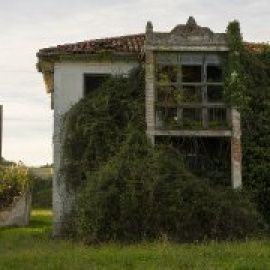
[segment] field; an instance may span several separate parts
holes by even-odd
[[[81,244],[63,240],[54,240],[50,238],[51,222],[52,214],[50,210],[34,210],[32,213],[31,225],[27,228],[13,228],[0,231],[0,270],[13,269],[27,270],[36,269],[40,270],[45,269],[118,269],[270,269],[270,241],[266,240],[248,240],[241,242],[227,242],[219,243],[213,242],[209,244],[174,244],[163,241],[159,243],[145,243],[137,245],[128,245],[124,246],[113,244],[91,247],[87,247]]]

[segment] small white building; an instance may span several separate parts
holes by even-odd
[[[60,126],[61,118],[70,108],[74,104],[101,84],[108,75],[120,75],[127,76],[131,70],[141,64],[145,65],[146,75],[146,110],[147,134],[153,143],[163,137],[182,138],[193,138],[206,141],[215,144],[224,138],[230,147],[231,179],[233,188],[241,187],[241,143],[240,116],[238,112],[227,107],[222,100],[222,64],[221,57],[228,52],[225,33],[215,33],[208,28],[197,25],[194,18],[190,17],[186,24],[177,25],[171,32],[165,33],[155,32],[151,23],[147,24],[146,33],[117,37],[92,40],[42,49],[37,53],[38,61],[37,67],[44,77],[47,93],[51,95],[51,103],[54,110],[54,134],[53,138],[54,152],[53,208],[54,214],[54,235],[60,234],[62,216],[70,209],[71,200],[66,192],[64,186],[59,179],[62,175],[59,173],[61,153]],[[190,147],[189,158],[198,161],[200,147]],[[170,93],[170,103],[165,103],[166,93]],[[189,122],[196,123],[195,127],[190,128]]]

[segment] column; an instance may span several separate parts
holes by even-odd
[[[146,67],[145,72],[146,82],[146,113],[147,133],[148,137],[154,145],[155,138],[154,134],[155,128],[155,99],[154,78],[154,73],[155,75],[154,68],[154,55],[153,51],[146,51],[145,58],[146,56]]]
[[[240,188],[242,185],[242,160],[241,139],[241,122],[240,113],[234,108],[233,107],[231,115],[232,123],[232,127],[231,148],[231,179],[233,188]]]

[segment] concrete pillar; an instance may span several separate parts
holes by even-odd
[[[242,160],[241,139],[241,123],[240,114],[237,110],[233,108],[232,111],[231,115],[232,119],[232,127],[231,148],[231,179],[233,188],[238,188],[242,186]]]
[[[154,145],[154,141],[155,121],[155,88],[154,84],[155,70],[154,59],[154,55],[153,51],[146,51],[145,55],[146,59],[145,69],[146,97],[146,113],[147,133],[148,137]]]
[[[53,140],[54,146],[54,166],[53,189],[53,236],[59,236],[62,234],[62,230],[64,225],[63,221],[65,217],[70,211],[75,197],[73,192],[67,190],[64,177],[61,172],[61,162],[64,162],[63,157],[63,139],[62,120],[62,116],[55,114],[54,119],[54,136]]]

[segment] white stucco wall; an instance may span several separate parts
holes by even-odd
[[[84,74],[109,74],[117,76],[122,75],[128,75],[132,68],[136,67],[139,64],[135,62],[124,63],[126,62],[112,63],[83,63],[66,62],[62,63],[56,63],[54,69],[54,134],[53,138],[54,148],[54,170],[53,193],[53,200],[54,222],[53,231],[54,235],[59,235],[61,228],[61,220],[65,213],[69,211],[72,199],[66,192],[64,184],[63,186],[63,181],[60,180],[61,176],[59,172],[60,167],[61,151],[60,128],[61,117],[77,102],[83,97],[84,91]]]

